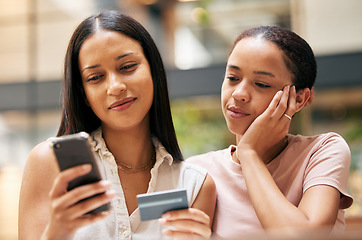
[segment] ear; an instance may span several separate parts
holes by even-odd
[[[296,104],[297,107],[296,112],[298,112],[305,106],[309,105],[313,99],[313,97],[314,89],[305,88],[297,91]]]

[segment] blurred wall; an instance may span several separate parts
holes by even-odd
[[[361,12],[362,8],[362,1],[358,0],[292,0],[292,28],[306,39],[310,44],[317,55],[326,55],[362,51],[362,16]]]

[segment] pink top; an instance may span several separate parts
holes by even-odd
[[[299,204],[303,194],[307,189],[316,185],[328,185],[334,187],[341,192],[340,208],[334,230],[338,232],[344,231],[345,225],[343,209],[347,208],[352,204],[353,200],[346,192],[350,163],[350,151],[348,146],[342,137],[335,133],[328,133],[309,137],[297,135],[288,135],[288,145],[285,150],[274,159],[267,167],[279,188],[289,201],[296,206]],[[197,164],[207,169],[210,174],[214,179],[218,193],[216,210],[214,219],[213,230],[216,235],[225,238],[239,237],[243,235],[257,232],[263,230],[255,213],[248,195],[242,171],[239,164],[235,163],[232,159],[231,152],[235,146],[228,147],[230,148],[192,157],[186,160]]]

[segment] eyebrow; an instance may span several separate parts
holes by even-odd
[[[230,68],[240,71],[241,70],[240,67],[237,66],[232,64],[228,64],[227,67]]]
[[[82,69],[82,73],[83,72],[88,69],[91,69],[96,68],[101,66],[98,64],[96,65],[88,66]]]
[[[117,56],[114,60],[116,61],[125,57],[132,54],[137,54],[133,52],[131,52]],[[102,66],[99,64],[94,65],[88,66],[82,69],[82,73],[83,72],[88,69],[92,69]]]
[[[123,54],[116,57],[115,60],[118,60],[123,58],[127,56],[133,54],[137,54],[134,52],[128,52],[130,53]]]
[[[254,71],[254,74],[261,75],[269,76],[270,77],[274,77],[275,79],[275,75],[269,72],[261,71]]]
[[[263,75],[271,77],[274,77],[275,79],[275,75],[269,72],[261,71],[255,71],[252,73],[259,75]],[[232,64],[228,64],[227,67],[230,68],[234,69],[238,71],[241,71],[241,68],[237,66]]]

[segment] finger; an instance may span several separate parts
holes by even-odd
[[[190,219],[196,222],[200,222],[209,225],[210,219],[208,215],[202,211],[198,209],[194,208],[188,208],[188,209],[169,211],[162,215],[162,218],[169,220],[189,219]]]
[[[101,181],[94,183],[81,186],[78,187],[73,189],[63,197],[73,205],[81,200],[91,197],[98,194],[105,193],[111,186],[111,182],[110,182],[106,180],[101,180]]]
[[[111,200],[115,195],[114,191],[108,191],[108,192],[87,200],[78,203],[74,205],[67,208],[61,209],[60,206],[57,210],[57,208],[53,208],[53,210],[52,214],[55,218],[64,223],[77,221],[77,219],[82,218],[89,217],[93,218],[93,215],[86,215],[85,217],[85,214],[111,201]]]
[[[167,228],[162,231],[164,235],[165,235],[172,238],[172,239],[179,240],[202,240],[209,239],[211,235],[210,233],[210,236],[202,236],[194,233],[188,232],[184,232],[171,229],[169,229]]]
[[[69,208],[74,205],[79,202],[80,201],[98,194],[104,193],[110,188],[111,184],[109,181],[103,180],[98,182],[77,187],[57,198],[53,200],[52,204],[52,208],[56,211],[61,211],[66,209]]]
[[[290,86],[288,85],[283,88],[283,92],[282,96],[274,113],[273,112],[273,117],[277,118],[275,119],[280,119],[280,118],[285,112],[288,106],[289,94],[290,90]]]
[[[57,221],[61,223],[66,230],[67,228],[67,232],[71,232],[75,231],[80,228],[87,225],[91,224],[97,221],[99,221],[107,217],[111,214],[111,211],[107,212],[105,212],[95,215],[91,215],[84,217],[80,217],[71,221],[68,218],[59,216],[56,217]],[[64,216],[65,216],[64,212],[63,215]]]
[[[173,228],[173,231],[182,232],[186,232],[196,234],[201,236],[208,237],[211,235],[211,230],[209,226],[204,223],[192,221],[193,220],[187,220],[183,219],[179,220],[170,220],[162,218],[158,221],[163,225],[165,225]]]
[[[103,219],[109,216],[112,212],[111,209],[110,211],[104,212],[98,213],[100,214],[88,215],[89,216],[79,218],[78,223],[78,224],[80,227],[91,224],[98,221]]]
[[[115,195],[115,191],[111,190],[97,196],[93,197],[78,203],[71,207],[66,210],[70,219],[74,219],[84,215],[93,210],[106,204],[110,202]],[[93,216],[91,215],[86,215],[89,216]]]
[[[274,96],[272,100],[267,108],[262,115],[266,115],[271,116],[273,114],[277,107],[283,95],[283,90],[282,92],[281,90],[277,92]]]
[[[285,112],[288,115],[292,117],[295,114],[297,106],[296,105],[296,95],[297,97],[295,86],[291,86],[290,90],[288,103],[288,107]]]
[[[50,191],[49,196],[51,199],[56,198],[62,195],[66,192],[69,182],[80,176],[84,175],[90,172],[92,168],[90,164],[85,164],[83,165],[77,166],[60,172],[54,181],[52,188]]]

